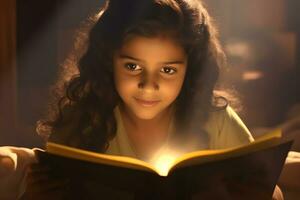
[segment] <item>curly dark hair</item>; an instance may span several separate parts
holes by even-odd
[[[50,136],[50,140],[67,145],[90,150],[104,152],[108,147],[109,141],[115,137],[117,125],[113,110],[121,100],[115,88],[113,77],[113,53],[120,48],[124,40],[131,35],[139,35],[147,37],[154,37],[162,33],[166,33],[178,40],[185,50],[188,56],[187,70],[182,89],[175,103],[176,107],[175,120],[178,134],[184,130],[197,128],[201,131],[201,126],[205,123],[211,110],[225,107],[227,103],[225,98],[225,105],[217,106],[218,97],[213,93],[219,76],[220,67],[225,64],[225,56],[217,38],[217,32],[211,18],[202,3],[198,0],[108,0],[101,9],[97,17],[92,20],[92,26],[88,33],[85,51],[77,62],[68,64],[66,68],[67,73],[62,76],[58,86],[60,92],[56,94],[56,104],[50,108],[51,113],[47,120],[42,120],[38,122],[37,130],[39,134]],[[72,74],[72,78],[66,80],[66,76],[70,77]]]

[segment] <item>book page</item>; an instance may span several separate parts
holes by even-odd
[[[173,169],[190,165],[197,163],[197,164],[214,161],[220,160],[241,155],[255,151],[268,148],[269,147],[274,146],[280,143],[281,135],[281,130],[278,129],[264,135],[257,139],[253,142],[246,145],[237,146],[237,147],[223,149],[217,150],[203,150],[187,153],[175,160],[169,170],[170,171]]]
[[[98,153],[75,148],[50,142],[49,141],[46,145],[46,151],[49,153],[54,154],[60,156],[76,159],[95,163],[99,163],[108,165],[124,167],[141,170],[147,171],[153,173],[158,173],[156,169],[152,166],[146,162],[134,158],[122,156],[118,156]]]
[[[86,161],[90,162],[122,167],[146,171],[157,174],[161,176],[167,176],[170,171],[177,168],[195,164],[199,164],[207,162],[215,161],[244,154],[248,152],[265,148],[269,147],[276,144],[281,138],[281,130],[277,130],[270,133],[264,135],[260,138],[253,142],[249,144],[236,147],[232,148],[216,150],[201,150],[183,154],[182,152],[174,150],[168,150],[158,153],[161,154],[149,163],[134,158],[122,156],[118,156],[98,153],[75,148],[59,144],[48,142],[46,146],[46,151],[49,153],[65,157]]]

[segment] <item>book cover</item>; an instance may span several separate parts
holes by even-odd
[[[46,152],[38,151],[37,154],[41,163],[51,166],[54,170],[52,176],[63,177],[69,178],[71,183],[69,190],[67,199],[169,199],[271,199],[273,192],[292,142],[281,140],[281,132],[278,130],[264,136],[249,144],[232,148],[217,150],[202,150],[188,153],[178,158],[166,168],[161,169],[143,161],[127,157],[110,155],[87,151],[66,146],[59,144],[48,142],[46,146]]]

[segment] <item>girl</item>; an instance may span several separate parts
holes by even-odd
[[[175,149],[181,153],[197,149],[209,148],[213,149],[231,147],[253,141],[251,134],[233,110],[228,106],[225,98],[218,96],[214,92],[219,73],[219,68],[225,64],[225,57],[218,40],[216,30],[209,15],[199,0],[111,0],[106,2],[97,18],[94,22],[88,36],[87,45],[83,54],[76,64],[77,68],[73,74],[72,66],[67,66],[67,72],[72,75],[72,79],[67,79],[67,73],[63,78],[66,82],[66,88],[61,92],[57,102],[57,109],[52,107],[49,119],[38,123],[38,133],[46,137],[51,141],[75,147],[93,151],[117,155],[129,156],[152,162],[164,149]],[[8,198],[16,198],[22,196],[33,199],[42,195],[53,199],[56,194],[61,195],[61,189],[66,185],[64,181],[53,180],[46,177],[50,170],[34,164],[27,170],[28,163],[35,162],[33,150],[5,147],[1,155],[11,159],[2,159],[2,166],[12,165],[15,169],[7,182],[11,181],[7,188],[0,193]],[[9,191],[20,191],[15,194]]]

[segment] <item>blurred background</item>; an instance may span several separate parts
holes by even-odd
[[[295,115],[299,114],[300,92],[300,59],[300,17],[299,13],[300,0],[204,0],[219,29],[222,43],[226,51],[230,67],[221,74],[222,81],[227,87],[235,90],[242,104],[242,108],[239,114],[248,127],[254,132],[258,130],[277,126]],[[59,67],[72,47],[75,31],[90,14],[103,4],[103,0],[6,0],[0,0],[0,145],[13,145],[33,147],[42,145],[42,141],[35,132],[35,124],[45,113],[49,97],[49,86],[55,82]]]

